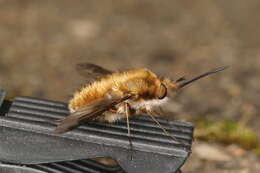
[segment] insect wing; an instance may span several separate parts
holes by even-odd
[[[118,97],[109,95],[97,100],[92,102],[93,103],[88,104],[81,108],[77,110],[71,114],[66,118],[65,119],[60,121],[60,123],[56,128],[54,132],[55,133],[63,133],[71,130],[77,127],[83,123],[86,122],[95,120],[98,116],[100,116],[106,111],[112,107],[130,98],[131,96],[132,95],[127,95],[123,97]]]
[[[82,122],[91,121],[89,120],[94,120],[95,118],[103,113],[114,106],[130,98],[132,95],[128,94],[130,95],[128,95],[121,97],[117,97],[109,95],[109,97],[108,97],[101,102],[103,103],[98,104],[88,116],[84,116],[80,117],[80,121]]]
[[[76,69],[79,74],[84,77],[91,81],[95,80],[104,76],[112,73],[113,72],[97,65],[89,63],[81,63],[76,65]]]

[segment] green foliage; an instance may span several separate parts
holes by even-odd
[[[250,129],[238,123],[230,121],[213,122],[203,121],[198,121],[196,127],[194,137],[203,140],[220,142],[226,144],[238,144],[243,147],[243,148],[252,150],[259,155],[260,155],[260,141],[257,137],[256,133]]]

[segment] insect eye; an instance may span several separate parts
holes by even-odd
[[[162,99],[165,98],[166,94],[167,96],[167,89],[165,85],[163,83],[162,85],[161,83],[160,88],[159,87],[156,94],[158,99]]]

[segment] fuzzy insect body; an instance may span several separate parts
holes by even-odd
[[[147,69],[135,69],[122,72],[117,72],[109,74],[103,77],[84,87],[79,91],[75,93],[73,97],[69,103],[69,108],[71,113],[87,104],[91,104],[91,102],[104,97],[113,97],[113,95],[118,95],[121,97],[129,93],[135,96],[130,100],[126,100],[126,101],[132,109],[132,111],[136,111],[141,110],[145,113],[149,110],[154,106],[159,105],[166,101],[168,98],[159,99],[160,95],[165,95],[166,89],[160,92],[161,88],[165,86],[156,75]],[[120,102],[120,104],[109,110],[101,116],[97,117],[97,121],[104,121],[113,122],[124,117],[124,104]]]
[[[187,81],[182,77],[174,81],[168,79],[156,77],[158,76],[149,70],[144,68],[138,69],[134,69],[121,72],[113,72],[96,65],[86,63],[84,64],[79,64],[77,67],[81,74],[89,78],[93,78],[93,81],[77,91],[69,102],[69,107],[71,114],[63,120],[58,120],[59,124],[55,130],[56,133],[61,133],[69,131],[77,127],[85,122],[94,121],[98,121],[102,122],[106,121],[111,123],[123,118],[126,118],[128,126],[128,134],[130,134],[129,127],[129,118],[132,116],[137,116],[143,114],[149,114],[153,119],[155,121],[154,117],[163,115],[158,110],[159,106],[167,102],[168,98],[167,96],[168,92],[175,92],[192,82],[211,74],[224,70],[227,67],[222,67],[206,73]]]

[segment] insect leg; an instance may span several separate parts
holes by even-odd
[[[167,116],[164,114],[167,114],[163,111],[162,107],[158,106],[157,108],[156,106],[157,109],[154,108],[154,109],[149,110],[150,113],[155,117],[162,117]],[[168,119],[166,118],[167,123],[172,127],[176,128],[177,129],[182,132],[183,132],[183,130],[177,126],[173,124],[170,124],[169,120],[170,121],[169,117]]]
[[[130,127],[129,118],[131,113],[130,112],[130,107],[129,103],[126,103],[125,101],[124,105],[126,117],[127,122],[128,136],[129,143],[130,147],[131,157],[130,157],[132,161],[133,159],[133,154],[132,156],[133,150],[133,146],[131,138],[131,134]]]
[[[150,111],[148,114],[152,119],[152,120],[156,122],[160,128],[164,131],[165,134],[169,136],[174,140],[181,144],[183,142],[181,142],[175,137],[166,130],[159,122],[152,114],[154,113]]]

